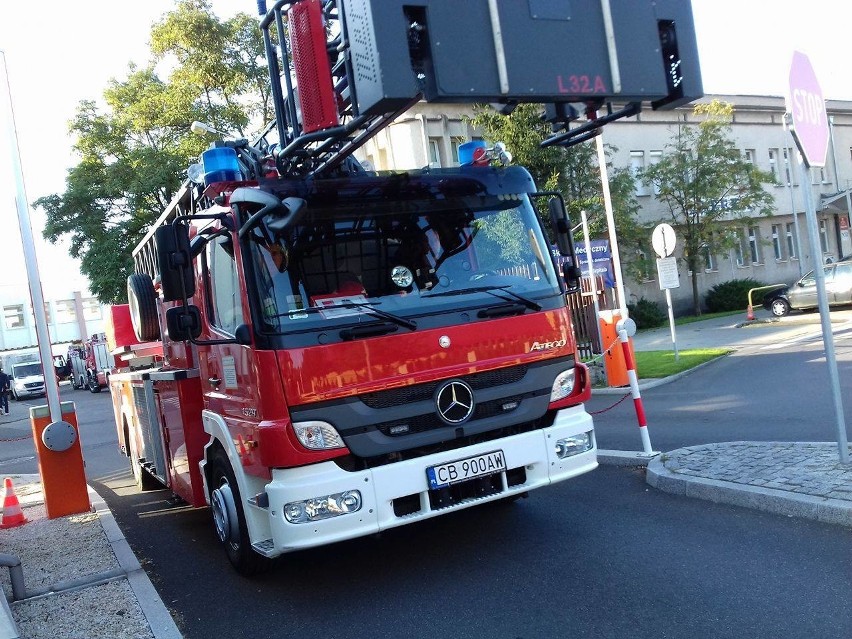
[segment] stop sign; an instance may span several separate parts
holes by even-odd
[[[809,59],[804,53],[794,52],[789,77],[789,99],[788,110],[792,113],[793,125],[793,134],[798,146],[808,165],[820,167],[825,165],[829,139],[829,129],[822,91]]]

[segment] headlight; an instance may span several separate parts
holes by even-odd
[[[361,509],[362,501],[361,494],[357,489],[289,503],[284,506],[284,516],[291,523],[307,523],[356,512]]]
[[[592,432],[588,431],[574,436],[558,439],[555,443],[555,452],[558,458],[561,459],[579,454],[591,450],[593,443]]]
[[[553,384],[551,392],[550,401],[552,403],[569,396],[573,392],[576,378],[574,368],[564,371],[557,376]]]
[[[293,426],[295,433],[302,445],[311,450],[326,450],[346,447],[343,440],[333,426],[325,422],[317,421],[295,422]]]

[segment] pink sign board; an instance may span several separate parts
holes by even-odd
[[[829,141],[829,128],[822,91],[810,61],[806,55],[800,52],[794,52],[789,77],[789,98],[788,109],[792,115],[794,136],[801,152],[809,166],[821,167],[825,165]]]

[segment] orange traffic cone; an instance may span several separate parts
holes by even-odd
[[[2,520],[0,520],[0,529],[12,528],[24,524],[28,521],[24,515],[13,487],[12,479],[8,477],[5,480],[5,492],[4,496]]]

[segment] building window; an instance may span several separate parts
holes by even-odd
[[[102,312],[100,304],[96,298],[84,298],[82,301],[84,321],[102,319]]]
[[[639,176],[642,170],[644,170],[645,166],[644,151],[630,151],[630,168],[634,181],[634,191],[636,196],[645,196],[650,195],[650,190],[645,182],[641,180]]]
[[[46,300],[44,303],[44,313],[47,323],[50,323],[51,319],[50,304]],[[31,304],[28,309],[30,322],[31,325],[35,325],[35,321],[33,308]]]
[[[780,183],[779,171],[778,162],[779,153],[779,149],[775,148],[771,148],[768,150],[769,164],[769,171],[772,175],[776,183]]]
[[[822,253],[829,253],[828,242],[828,237],[827,220],[823,219],[819,219],[819,231],[820,245]]]
[[[702,254],[704,259],[705,267],[705,272],[714,272],[718,270],[715,256],[713,252],[713,248],[710,244],[702,249]]]
[[[744,238],[741,230],[735,232],[734,240],[735,238],[734,248],[736,265],[739,267],[745,267],[745,261]]]
[[[23,305],[11,305],[3,307],[4,321],[4,325],[6,329],[22,328],[24,325]]]
[[[430,138],[428,143],[429,155],[429,168],[441,168],[442,164],[440,154],[440,140],[436,138]]]
[[[75,302],[72,298],[71,300],[60,300],[55,302],[55,313],[56,323],[67,323],[76,321],[77,318]]]
[[[786,226],[787,253],[791,260],[793,259],[797,259],[796,245],[795,228],[794,223],[787,223]]]
[[[749,252],[752,264],[760,264],[761,262],[760,249],[759,251],[760,236],[758,227],[749,227],[748,232],[748,238]]]
[[[792,178],[792,174],[790,158],[790,149],[784,147],[783,151],[784,171],[785,183],[788,187],[793,184]]]
[[[774,253],[775,260],[779,261],[783,260],[783,252],[781,238],[781,233],[782,233],[780,225],[772,225],[772,241]]]
[[[663,152],[660,150],[653,150],[649,152],[648,163],[649,166],[653,166],[657,164],[661,161]],[[652,184],[653,193],[659,196],[660,190],[659,184]]]
[[[464,139],[457,137],[453,137],[450,139],[451,157],[451,166],[459,166],[459,149],[460,145],[464,143]]]
[[[744,155],[744,160],[750,164],[754,165],[755,163],[756,153],[754,149],[745,149],[743,153]]]

